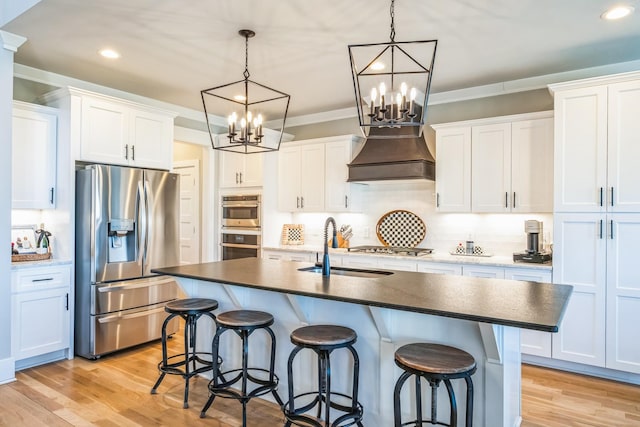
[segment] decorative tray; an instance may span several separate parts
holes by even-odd
[[[282,229],[281,242],[282,245],[304,245],[304,224],[284,224]]]
[[[473,247],[473,252],[468,254],[463,246],[459,246],[455,249],[449,253],[452,255],[459,256],[463,256],[486,257],[490,257],[493,255],[489,253],[486,253],[482,247],[477,245]]]
[[[51,258],[51,252],[46,252],[48,253],[40,254],[17,254],[19,255],[12,254],[11,259],[12,262],[39,261],[42,260],[46,260],[50,258]]]
[[[454,251],[452,251],[451,250],[450,255],[460,256],[479,257],[490,257],[494,255],[487,253],[474,253],[470,254],[464,253],[458,253]]]
[[[426,233],[426,227],[423,221],[415,214],[409,211],[403,210],[394,210],[383,215],[379,220],[376,226],[376,233],[379,241],[386,246],[404,247],[413,248],[424,240]]]

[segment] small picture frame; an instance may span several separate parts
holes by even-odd
[[[11,229],[11,242],[14,243],[14,249],[18,250],[19,253],[36,253],[36,246],[37,246],[35,230],[37,225],[14,225]]]

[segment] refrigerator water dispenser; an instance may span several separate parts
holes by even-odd
[[[111,219],[108,225],[109,244],[108,251],[108,263],[125,262],[131,262],[136,260],[135,227],[135,221],[132,219]]]

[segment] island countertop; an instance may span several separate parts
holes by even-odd
[[[557,332],[572,290],[572,286],[532,282],[443,275],[426,273],[395,271],[391,274],[372,278],[346,276],[335,274],[325,277],[318,273],[298,271],[307,264],[297,262],[269,260],[254,258],[232,260],[152,269],[154,273],[278,292],[394,309],[549,332]]]

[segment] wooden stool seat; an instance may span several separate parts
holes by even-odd
[[[274,317],[269,313],[261,311],[249,310],[236,310],[222,313],[217,316],[217,322],[218,324],[227,328],[258,328],[270,326],[274,323]]]
[[[417,343],[413,343],[401,347],[395,352],[395,361],[407,368],[426,373],[449,375],[464,374],[476,367],[475,359],[469,353],[454,347],[439,344]]]
[[[203,298],[188,298],[184,299],[179,299],[168,302],[165,306],[165,311],[169,313],[176,314],[196,315],[205,312],[209,312],[218,308],[218,303],[216,300]]]
[[[326,346],[335,348],[353,344],[357,338],[357,334],[351,329],[346,327],[334,325],[312,325],[299,328],[295,330],[291,333],[291,342],[295,345],[305,347],[316,347],[321,348]]]

